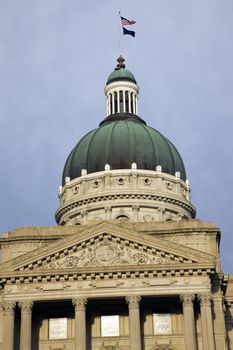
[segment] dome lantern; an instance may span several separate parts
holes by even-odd
[[[139,89],[133,74],[125,68],[125,59],[120,55],[117,60],[118,63],[115,69],[109,76],[105,88],[106,102],[107,116],[117,113],[128,113],[138,115],[138,97]]]

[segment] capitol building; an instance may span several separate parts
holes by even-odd
[[[220,261],[220,229],[214,224],[196,219],[196,210],[190,199],[190,186],[181,156],[172,142],[138,116],[138,104],[139,88],[135,76],[126,68],[124,59],[121,55],[117,60],[117,66],[109,76],[104,90],[106,99],[106,118],[100,121],[99,127],[89,132],[74,146],[65,162],[59,194],[59,205],[55,215],[58,226],[17,228],[11,232],[5,232],[0,240],[1,257],[0,266],[0,350],[233,350],[233,276],[222,273]]]

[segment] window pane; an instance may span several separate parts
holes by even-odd
[[[119,315],[111,315],[109,316],[101,316],[101,336],[119,336]]]
[[[153,318],[154,334],[170,334],[172,333],[171,324],[171,315],[169,314],[153,314]]]
[[[53,318],[49,319],[49,339],[67,339],[67,318]]]

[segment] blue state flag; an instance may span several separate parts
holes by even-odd
[[[123,35],[132,35],[130,36],[135,37],[135,31],[129,30],[123,27]]]

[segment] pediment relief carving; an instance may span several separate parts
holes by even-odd
[[[99,266],[145,265],[180,264],[191,263],[191,264],[207,262],[215,264],[215,257],[211,255],[179,244],[169,241],[160,239],[125,228],[119,225],[106,222],[102,222],[89,227],[85,227],[80,231],[70,236],[49,244],[11,260],[1,265],[0,269],[6,271],[21,271],[37,269],[58,269]]]
[[[174,258],[173,260],[168,258],[163,257],[159,251],[156,255],[156,252],[149,253],[139,248],[131,247],[125,244],[125,242],[116,243],[111,240],[111,238],[104,237],[102,241],[92,245],[88,245],[84,248],[79,247],[77,252],[73,252],[66,255],[61,258],[50,262],[42,266],[41,267],[43,269],[53,269],[72,268],[98,266],[111,266],[132,265],[165,264],[174,263]],[[40,266],[36,267],[40,268]]]

